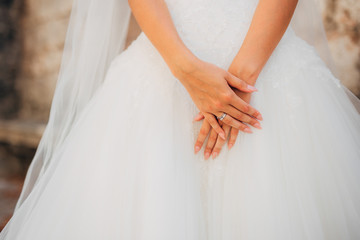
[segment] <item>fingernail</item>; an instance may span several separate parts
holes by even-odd
[[[208,152],[205,153],[205,157],[206,161],[210,156],[210,153]]]
[[[252,91],[258,91],[258,89],[253,86],[249,85],[247,85],[247,88]]]
[[[244,129],[244,132],[248,133],[252,133],[251,129],[247,127],[247,128]]]
[[[254,126],[255,128],[262,129],[260,124],[259,123],[255,123]]]
[[[226,140],[225,134],[223,133],[221,133],[219,134],[222,139],[225,140]]]
[[[197,145],[195,148],[195,153],[198,153],[200,149],[199,145],[198,147]]]
[[[261,114],[259,112],[256,118],[259,120],[263,120],[263,118]]]
[[[229,144],[228,146],[229,150],[233,147],[233,144]]]
[[[215,151],[212,155],[213,160],[217,155],[217,153]]]

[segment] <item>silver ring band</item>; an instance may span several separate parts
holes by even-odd
[[[221,121],[227,116],[227,113],[223,113],[220,117],[216,118]]]

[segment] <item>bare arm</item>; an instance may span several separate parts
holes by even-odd
[[[299,0],[260,0],[254,14],[249,30],[239,51],[233,61],[229,69],[230,72],[244,80],[250,84],[255,84],[257,78],[269,58],[281,39],[287,28],[290,22],[298,1]]]
[[[257,117],[261,116],[259,112],[253,108],[247,103],[237,96],[231,88],[232,87],[245,92],[252,92],[256,89],[247,84],[243,81],[224,70],[216,66],[198,59],[184,44],[180,38],[173,23],[166,4],[163,0],[129,0],[130,6],[134,15],[143,31],[162,56],[172,72],[180,81],[188,91],[192,99],[196,105],[215,130],[221,137],[225,138],[225,133],[216,120],[215,116],[219,116],[224,112],[229,114],[227,121],[232,127],[239,128],[245,122],[253,125],[258,123]],[[230,115],[235,117],[231,119]],[[249,115],[254,117],[253,119]]]
[[[172,20],[166,4],[163,0],[128,0],[129,4],[136,19],[141,28],[169,66],[171,70],[178,71],[192,71],[195,64],[199,61],[184,44],[178,34]]]

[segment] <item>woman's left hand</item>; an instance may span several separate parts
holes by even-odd
[[[199,113],[194,120],[197,121],[204,119],[195,145],[195,153],[198,153],[202,147],[208,135],[209,136],[204,152],[204,156],[206,160],[212,155],[213,159],[218,156],[220,152],[226,141],[222,138],[218,136],[217,132],[211,127],[209,122],[205,119],[201,113]],[[225,132],[226,140],[230,134],[228,142],[228,147],[230,150],[235,143],[239,132],[239,130],[228,125],[222,122],[218,123],[220,124]],[[235,90],[235,93],[246,102],[250,103],[251,93],[245,93]],[[251,133],[251,130],[246,132],[243,128],[242,132],[243,131],[247,133]]]

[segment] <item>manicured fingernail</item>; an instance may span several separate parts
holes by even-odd
[[[213,160],[217,155],[217,153],[215,151],[212,155]]]
[[[259,112],[256,118],[259,120],[263,120],[263,118],[261,114]]]
[[[223,133],[221,133],[219,134],[222,139],[225,140],[226,140],[225,134]]]
[[[195,149],[195,153],[198,153],[200,151],[200,147],[198,146],[196,146]]]
[[[247,127],[247,128],[244,129],[244,132],[248,133],[252,133],[251,129]]]
[[[208,152],[205,153],[205,157],[206,161],[210,156],[210,153]]]
[[[233,144],[231,142],[228,146],[229,150],[233,147]]]
[[[254,126],[255,128],[262,129],[260,124],[259,123],[255,123]]]
[[[258,89],[253,86],[249,85],[247,85],[247,88],[252,91],[258,91]]]

